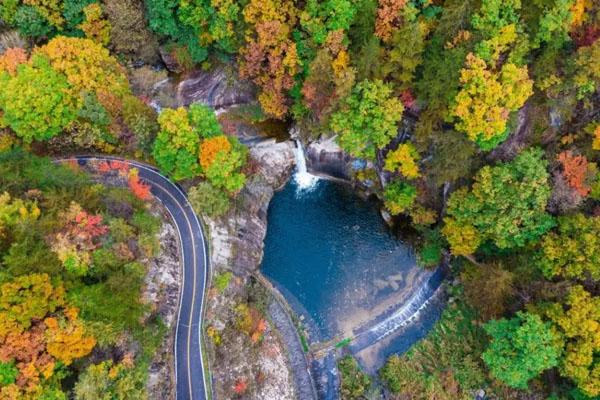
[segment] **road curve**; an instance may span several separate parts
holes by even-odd
[[[76,160],[80,165],[84,165],[89,161],[120,161],[138,169],[140,178],[151,186],[151,193],[165,206],[176,226],[181,247],[182,265],[182,287],[180,292],[175,341],[175,366],[176,396],[177,400],[207,400],[212,397],[208,393],[207,382],[201,343],[202,337],[202,320],[205,290],[208,282],[208,258],[207,245],[201,225],[183,190],[153,167],[144,163],[108,156],[78,156],[55,161],[59,162]]]

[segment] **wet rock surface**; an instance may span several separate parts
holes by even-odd
[[[291,368],[293,372],[295,386],[298,400],[311,400],[315,398],[315,391],[310,373],[307,367],[307,362],[294,325],[289,316],[284,309],[278,302],[274,300],[269,304],[269,311],[270,317],[281,336],[288,350],[288,356]]]

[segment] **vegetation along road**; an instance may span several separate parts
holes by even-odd
[[[201,340],[201,321],[203,310],[204,296],[208,278],[208,259],[206,243],[201,225],[188,200],[182,189],[163,175],[155,168],[142,163],[105,156],[81,156],[76,158],[81,165],[91,160],[120,160],[139,170],[139,177],[151,185],[151,192],[163,204],[170,214],[178,232],[183,266],[183,279],[180,297],[175,340],[175,357],[176,391],[178,400],[203,400],[209,398],[206,384],[206,372],[204,368]]]

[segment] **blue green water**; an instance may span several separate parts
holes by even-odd
[[[384,304],[392,308],[414,293],[431,274],[416,266],[413,250],[390,232],[380,215],[376,203],[359,199],[348,186],[321,179],[311,191],[299,192],[296,182],[292,179],[285,188],[274,196],[268,212],[268,226],[262,271],[270,280],[276,284],[296,309],[302,311],[314,324],[322,339],[330,338],[340,333],[349,333],[366,321],[385,311]]]

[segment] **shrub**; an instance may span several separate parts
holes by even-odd
[[[355,359],[348,355],[340,360],[338,363],[338,367],[341,377],[341,383],[340,392],[342,400],[355,400],[362,399],[371,385],[371,378],[361,370]]]
[[[227,271],[226,272],[222,272],[218,274],[214,277],[214,286],[217,290],[220,294],[221,293],[228,287],[230,282],[233,275],[231,272]]]
[[[413,205],[417,195],[416,188],[409,184],[401,181],[397,181],[389,184],[384,190],[384,196],[385,206],[392,215],[396,215],[406,211]]]
[[[231,205],[230,199],[225,192],[215,187],[208,182],[202,182],[191,188],[188,194],[189,199],[195,211],[200,214],[205,214],[211,217],[219,217],[227,213]]]

